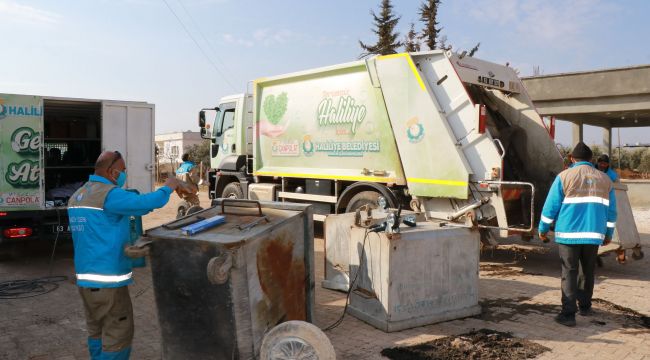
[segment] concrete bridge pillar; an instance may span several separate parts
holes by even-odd
[[[612,153],[612,131],[611,127],[605,127],[607,128],[603,128],[603,144],[607,153],[610,157],[611,159]]]
[[[583,141],[584,133],[584,128],[582,123],[580,122],[573,122],[572,125],[572,132],[573,142],[572,146],[575,146],[578,142],[582,142]]]

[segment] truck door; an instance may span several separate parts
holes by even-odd
[[[213,158],[213,168],[218,169],[224,158],[238,153],[237,144],[235,114],[236,106],[236,102],[224,103],[219,106],[220,110],[215,120],[214,129],[216,149],[217,150],[216,157],[214,153],[212,154]]]
[[[127,176],[127,187],[135,189],[143,193],[152,191],[154,182],[154,105],[145,103],[104,101],[102,105],[102,150],[117,150],[126,158]]]
[[[44,204],[43,162],[43,102],[41,97],[35,96],[0,94],[0,210],[37,210],[42,208]]]

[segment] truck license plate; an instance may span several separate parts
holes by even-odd
[[[68,225],[53,225],[52,228],[52,232],[55,233],[70,233],[70,226]]]

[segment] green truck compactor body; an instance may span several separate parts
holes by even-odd
[[[387,202],[388,206],[409,208],[423,213],[426,217],[479,224],[484,227],[509,232],[530,232],[541,210],[541,204],[555,175],[563,169],[563,162],[543,120],[536,112],[515,72],[508,67],[448,52],[433,51],[379,56],[354,62],[279,76],[258,79],[252,83],[250,93],[222,98],[213,125],[200,120],[204,137],[212,139],[211,197],[243,197],[252,199],[309,202],[314,204],[316,216],[349,211],[367,203]]]

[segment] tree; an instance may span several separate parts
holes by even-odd
[[[430,50],[437,49],[438,33],[443,29],[438,27],[437,16],[438,8],[440,4],[440,0],[427,0],[421,4],[419,11],[420,19],[424,24],[424,28],[419,38],[423,40]]]
[[[646,173],[650,173],[650,150],[644,150],[641,156],[641,160],[638,168],[639,172]]]
[[[481,43],[479,42],[471,49],[470,50],[468,54],[469,57],[473,57],[474,55],[479,49]]]
[[[189,154],[191,160],[196,163],[203,162],[203,164],[209,165],[210,161],[210,140],[205,139],[199,144],[195,144],[188,148],[186,152]]]
[[[401,17],[395,15],[392,10],[393,7],[390,0],[382,0],[381,11],[379,17],[372,9],[370,12],[374,20],[375,29],[372,31],[378,36],[377,43],[373,45],[366,44],[359,40],[359,44],[364,51],[361,55],[360,58],[366,57],[373,54],[384,55],[394,54],[397,53],[397,49],[403,45],[403,43],[397,40],[399,36],[399,33],[395,32],[395,28]]]
[[[450,44],[448,45],[447,43],[448,39],[446,35],[441,35],[438,40],[438,44],[437,45],[440,50],[450,51],[454,47]]]
[[[404,44],[406,53],[407,52],[415,52],[420,51],[421,47],[421,43],[417,37],[417,33],[415,30],[415,24],[411,22],[409,33],[408,31]]]

